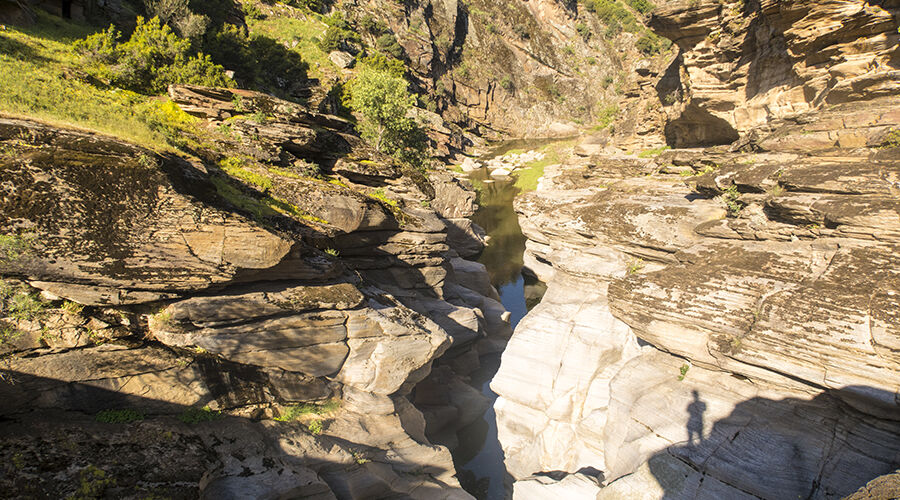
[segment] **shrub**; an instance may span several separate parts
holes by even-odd
[[[638,39],[636,43],[636,48],[642,53],[646,55],[650,55],[667,50],[671,47],[672,43],[670,40],[660,37],[652,33],[647,32]]]
[[[177,34],[185,38],[196,39],[203,35],[209,25],[209,18],[203,15],[196,14],[189,9],[188,0],[144,0],[146,10],[149,16],[157,18],[163,23],[173,28]]]
[[[398,42],[394,35],[389,33],[379,36],[376,40],[376,47],[385,53],[397,59],[402,59],[404,55],[404,49]]]
[[[320,48],[325,52],[329,52],[337,50],[343,50],[352,49],[353,45],[362,42],[359,34],[349,29],[349,25],[342,18],[330,19],[326,18],[326,22],[330,22],[319,44]]]
[[[631,7],[643,14],[646,14],[656,7],[649,1],[647,0],[625,0]]]
[[[584,23],[576,23],[576,29],[583,39],[587,40],[590,38],[591,34],[590,28]]]
[[[112,26],[107,30],[90,36],[74,43],[73,50],[82,56],[98,77],[118,86],[147,94],[158,94],[164,92],[169,83],[183,83],[213,86],[228,86],[230,82],[221,66],[215,65],[209,57],[200,53],[190,57],[191,42],[178,37],[169,26],[162,24],[158,17],[148,20],[138,17],[136,27],[128,41],[118,42],[119,35]]]
[[[41,301],[40,297],[24,284],[15,285],[0,279],[0,317],[9,318],[16,322],[21,320],[30,321],[37,321],[43,316],[46,304]],[[0,323],[0,343],[8,341],[18,337],[21,333],[14,327]]]
[[[323,422],[320,420],[314,420],[309,423],[308,428],[309,432],[314,435],[319,435],[323,432],[324,428]]]
[[[287,49],[276,40],[263,36],[250,36],[245,28],[226,23],[213,37],[207,45],[207,51],[216,63],[226,65],[235,72],[235,77],[244,87],[254,87],[278,95],[289,97],[295,85],[306,81],[308,66],[297,52]]]
[[[424,141],[420,129],[414,120],[408,117],[407,113],[414,104],[415,98],[407,91],[408,83],[402,78],[374,68],[364,66],[351,83],[350,88],[350,106],[361,118],[359,125],[363,136],[374,145],[377,150],[401,156],[423,147]]]

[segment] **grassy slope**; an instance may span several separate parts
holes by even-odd
[[[80,62],[70,49],[72,41],[93,33],[97,28],[63,19],[38,11],[38,21],[33,27],[21,28],[7,26],[6,30],[0,32],[0,112],[20,116],[26,116],[55,124],[92,129],[120,137],[154,149],[170,149],[165,137],[151,125],[147,115],[154,108],[153,98],[118,89],[103,89],[86,82],[84,73],[79,70]]]
[[[328,59],[328,55],[318,45],[328,26],[322,21],[321,15],[303,11],[283,4],[277,4],[270,6],[263,3],[255,3],[256,7],[267,16],[262,19],[255,19],[247,18],[248,27],[251,33],[270,37],[296,50],[310,66],[309,72],[310,77],[324,80],[339,75],[341,70]],[[253,3],[252,0],[246,0],[245,3]]]

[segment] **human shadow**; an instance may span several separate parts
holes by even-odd
[[[655,480],[664,491],[663,499],[764,498],[839,498],[854,492],[876,477],[892,472],[900,466],[900,420],[880,419],[862,411],[869,403],[875,413],[883,414],[883,408],[876,402],[892,395],[880,389],[866,387],[850,387],[837,391],[827,391],[810,400],[798,398],[775,399],[756,397],[737,404],[729,415],[715,422],[704,438],[703,420],[707,405],[696,390],[688,407],[687,442],[666,448],[649,458],[648,466]],[[860,394],[878,394],[868,403],[860,399]]]
[[[701,444],[703,440],[704,422],[704,414],[707,408],[707,404],[703,400],[699,399],[699,394],[697,390],[692,390],[693,401],[687,406],[688,418],[687,424],[688,442],[688,446],[697,446]]]

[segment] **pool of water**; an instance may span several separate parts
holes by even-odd
[[[512,204],[518,192],[512,179],[484,182],[478,200],[480,207],[472,220],[486,230],[491,240],[477,261],[485,265],[506,309],[511,312],[511,323],[514,328],[532,306],[537,304],[545,289],[542,283],[522,274],[525,240]],[[509,483],[503,460],[504,456],[497,437],[496,417],[492,406],[481,419],[461,430],[458,434],[460,446],[452,453],[460,482],[467,491],[480,500],[503,500],[509,497],[507,489]],[[479,389],[493,404],[497,396],[488,385],[500,366],[500,354],[481,358],[481,368],[471,376],[471,384]],[[493,150],[493,156],[499,156],[512,149],[534,147],[534,141],[526,143],[510,142]],[[486,170],[471,173],[470,177],[476,180],[491,180]]]

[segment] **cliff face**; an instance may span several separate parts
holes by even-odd
[[[159,494],[181,498],[308,496],[316,498],[363,498],[404,495],[414,498],[471,498],[459,488],[448,449],[428,443],[423,416],[406,398],[439,357],[475,352],[488,333],[507,337],[509,328],[483,267],[460,260],[447,242],[475,248],[480,238],[462,218],[474,211],[472,191],[437,171],[430,182],[412,172],[402,173],[390,160],[367,148],[342,120],[310,113],[297,106],[256,92],[174,86],[171,98],[194,115],[212,118],[203,141],[185,134],[199,156],[189,160],[144,149],[109,137],[12,118],[0,118],[0,229],[2,289],[3,431],[0,436],[4,489],[64,498],[86,482],[117,497]],[[331,182],[307,173],[313,160]],[[443,403],[443,413],[457,411],[453,403]]]
[[[379,0],[356,1],[352,10],[360,16],[370,14],[385,22],[409,56],[416,85],[422,89],[445,120],[489,137],[539,137],[575,135],[578,127],[601,121],[618,100],[628,76],[624,70],[643,57],[635,47],[640,34],[630,32],[607,36],[608,26],[582,5],[557,0],[509,1],[415,1],[400,5]],[[628,16],[634,16],[635,26],[640,26],[640,13],[621,7]]]
[[[667,88],[661,98],[674,103],[665,132],[671,146],[698,146],[730,143],[751,130],[760,128],[770,130],[772,125],[823,106],[862,101],[897,94],[899,61],[897,20],[900,4],[892,1],[868,2],[839,0],[818,2],[788,1],[705,1],[668,4],[655,12],[648,23],[654,30],[677,43],[681,55],[675,63],[681,84],[674,88]]]
[[[900,356],[897,324],[898,180],[900,176],[896,77],[897,23],[895,3],[848,1],[827,2],[685,2],[655,11],[651,25],[678,44],[685,101],[668,104],[667,138],[674,144],[734,143],[729,147],[667,151],[652,159],[597,154],[582,145],[560,165],[548,166],[537,191],[520,196],[515,204],[527,242],[526,265],[550,285],[544,300],[517,326],[492,387],[500,396],[496,405],[499,433],[518,499],[548,495],[601,498],[839,498],[900,467]],[[568,471],[562,480],[531,476],[542,471]]]

